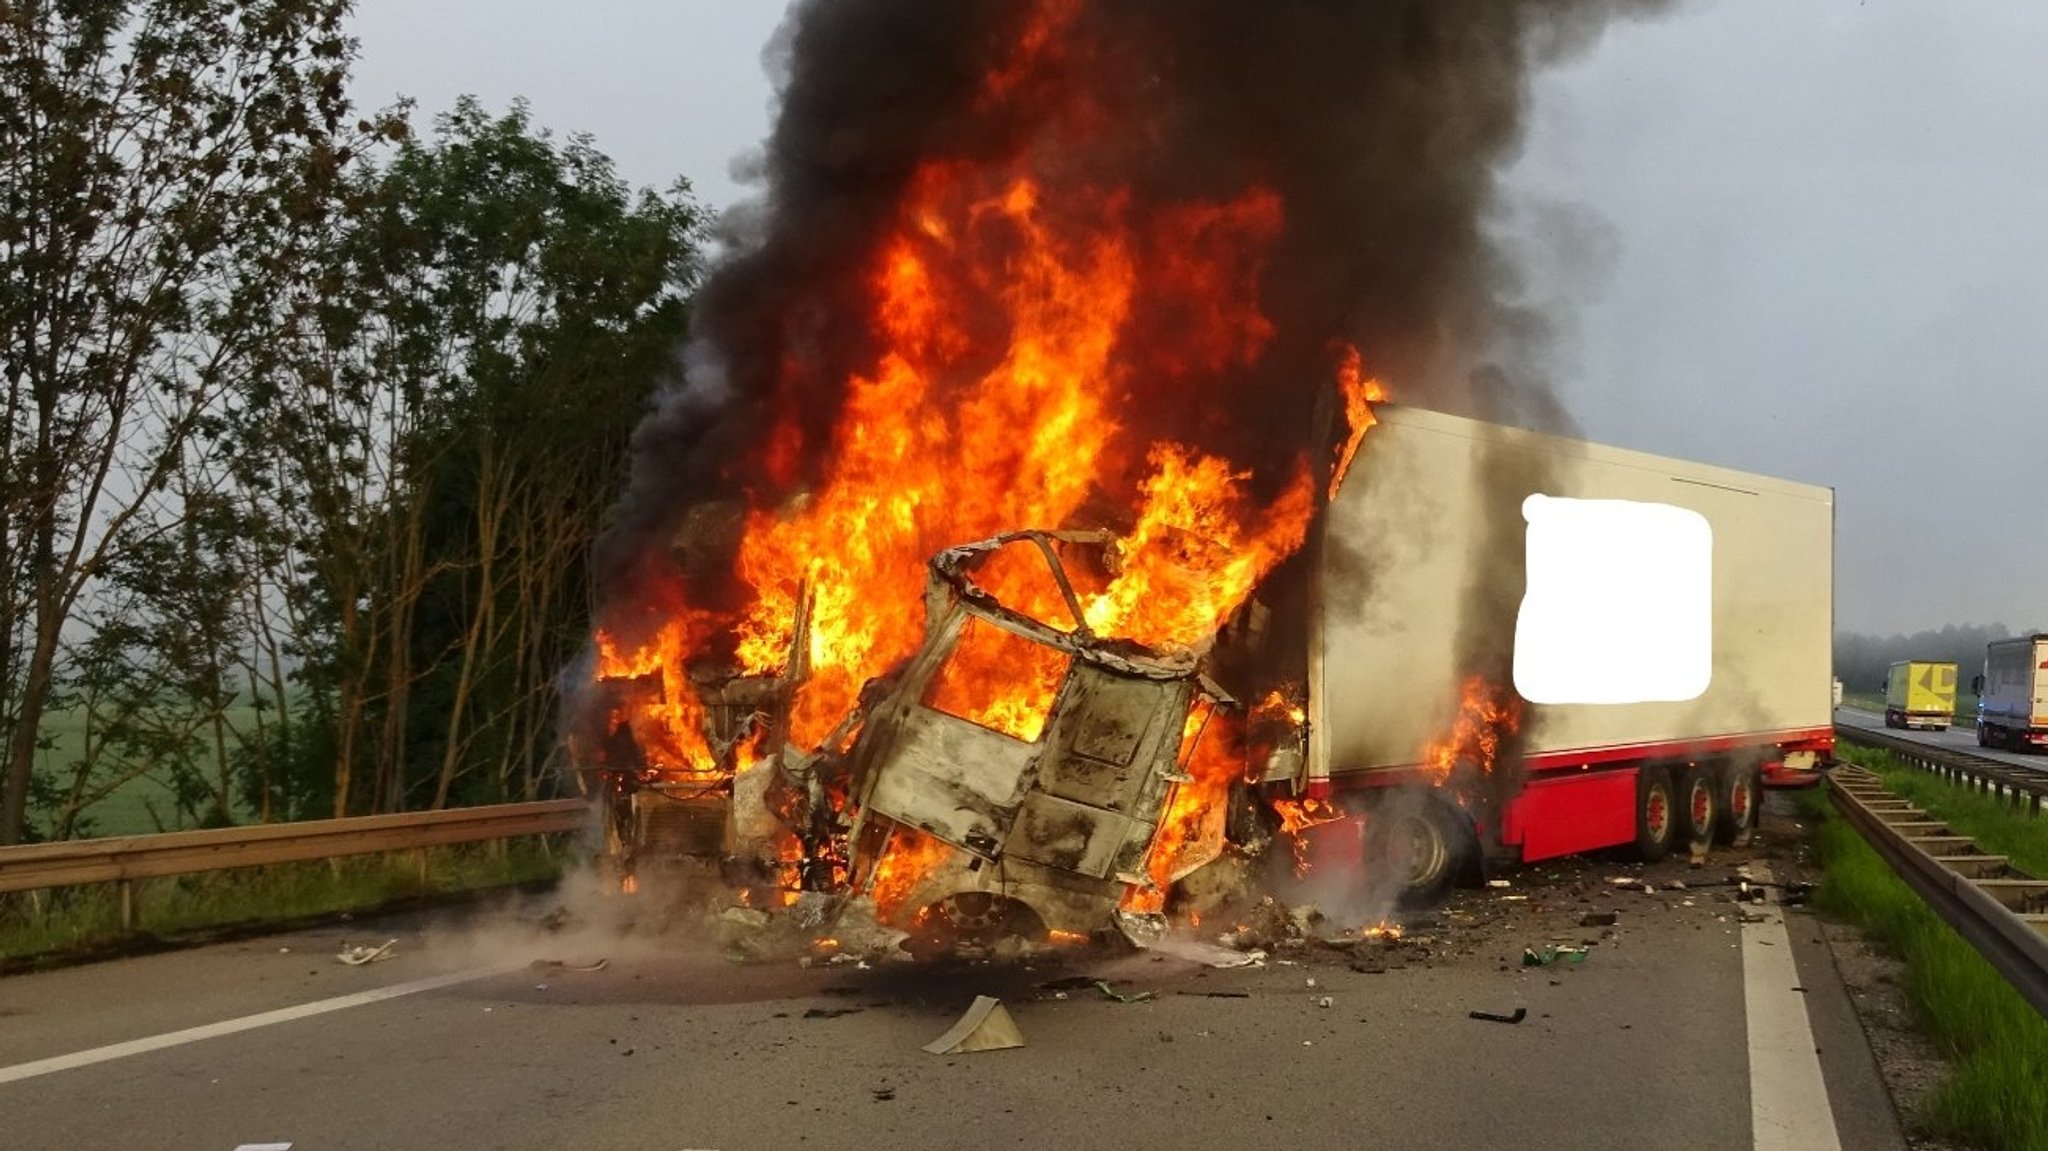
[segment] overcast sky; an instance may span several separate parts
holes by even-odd
[[[2048,5],[2036,0],[1700,0],[1656,21],[1615,26],[1591,53],[1541,78],[1530,140],[1511,170],[1502,226],[1527,261],[1531,293],[1546,304],[1565,336],[1557,365],[1568,405],[1588,439],[1829,485],[1837,489],[1837,623],[1844,629],[1890,633],[1965,621],[2048,627],[2048,194]],[[591,133],[632,182],[662,185],[683,174],[713,207],[744,196],[733,166],[766,135],[772,94],[760,57],[786,6],[779,0],[358,0],[358,99],[371,105],[405,93],[430,114],[469,92],[496,108],[525,95],[542,126]]]

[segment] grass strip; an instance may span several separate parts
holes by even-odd
[[[1969,836],[1985,851],[2010,857],[2013,865],[2035,876],[2048,876],[2048,818],[2029,815],[1996,796],[1958,786],[1924,770],[1910,766],[1886,751],[1860,747],[1844,742],[1837,745],[1837,757],[1876,772],[1895,795],[1908,800],[1951,825],[1959,833]]]
[[[1924,1099],[1912,1119],[1929,1134],[1991,1151],[2048,1151],[2048,1025],[1967,942],[1955,933],[1901,880],[1852,827],[1829,811],[1823,811],[1816,842],[1824,874],[1814,902],[1821,911],[1852,923],[1907,967],[1904,987],[1925,1031],[1950,1059],[1951,1075]]]
[[[139,882],[135,887],[140,937],[162,940],[245,926],[291,922],[342,912],[365,912],[422,898],[525,884],[558,877],[564,856],[561,846],[538,836],[499,844],[459,844],[424,849],[424,867],[419,854],[408,852],[209,872]],[[118,896],[113,886],[103,884],[0,897],[0,961],[103,950],[138,938],[120,929]]]

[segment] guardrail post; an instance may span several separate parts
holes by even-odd
[[[429,854],[427,848],[417,848],[412,852],[416,866],[418,882],[422,890],[427,888],[429,877]]]
[[[120,931],[125,934],[134,932],[138,925],[138,920],[134,881],[125,879],[117,881],[118,919]]]

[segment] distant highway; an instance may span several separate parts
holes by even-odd
[[[1973,718],[1965,719],[1945,731],[1909,730],[1886,728],[1882,714],[1852,707],[1842,707],[1835,710],[1835,723],[1842,725],[1871,730],[1940,748],[1962,751],[2034,770],[2048,771],[2048,755],[2025,754],[1979,747],[1977,743]]]

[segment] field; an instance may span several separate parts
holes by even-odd
[[[91,834],[96,837],[142,834],[175,829],[176,809],[168,782],[156,775],[143,775],[122,785],[119,789],[87,810],[85,817],[91,821]],[[83,754],[86,746],[86,716],[82,711],[68,710],[45,715],[41,731],[50,745],[38,752],[37,764],[39,772],[68,781],[69,766]],[[230,718],[233,723],[253,724],[254,709],[244,709]],[[46,821],[48,813],[30,811],[32,820]],[[238,810],[237,818],[251,814]]]

